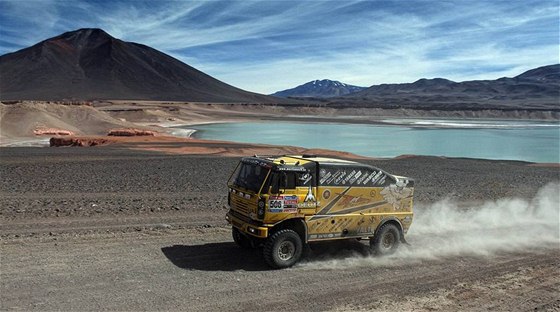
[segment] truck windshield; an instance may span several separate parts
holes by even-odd
[[[265,180],[270,169],[262,167],[256,164],[240,163],[236,169],[230,180],[228,184],[232,184],[239,187],[249,190],[257,194]]]

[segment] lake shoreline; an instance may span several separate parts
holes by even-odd
[[[304,123],[322,123],[350,125],[364,125],[394,127],[399,125],[410,128],[429,130],[454,128],[432,123],[428,125],[420,124],[413,120],[447,120],[462,121],[466,118],[477,121],[504,122],[530,122],[557,123],[556,119],[543,118],[517,119],[522,115],[514,114],[510,116],[487,111],[483,117],[462,112],[445,112],[444,116],[434,116],[434,112],[414,111],[399,109],[388,110],[372,109],[335,109],[324,107],[290,107],[247,104],[185,103],[137,101],[113,101],[92,106],[76,105],[66,105],[40,102],[0,105],[1,117],[0,130],[0,146],[46,145],[51,136],[34,135],[37,125],[60,130],[68,130],[75,134],[70,137],[88,140],[92,138],[102,138],[112,144],[123,144],[128,140],[132,146],[139,139],[106,137],[108,132],[116,128],[132,128],[152,131],[158,135],[148,139],[153,148],[165,150],[162,146],[170,142],[162,141],[162,137],[175,137],[179,146],[185,138],[191,139],[201,137],[201,133],[176,127],[188,128],[211,124],[238,123],[259,121],[268,124],[281,121]],[[280,144],[271,139],[262,144],[244,144],[245,148],[251,145],[259,145],[258,149],[263,150],[262,146],[289,145],[288,147],[276,146],[275,151],[288,150],[295,151],[292,147],[305,145],[295,138],[287,144]],[[214,142],[206,146],[212,146],[214,152],[238,155],[247,151],[242,149],[235,151],[225,145],[218,149],[219,142]],[[423,154],[409,151],[402,151],[392,155],[376,154],[372,157],[392,157],[404,154]],[[49,120],[49,124],[41,124],[43,120]],[[161,141],[160,147],[156,146],[156,141]],[[455,155],[449,157],[460,157],[466,155]],[[336,150],[348,150],[345,148],[336,148]],[[240,144],[230,140],[233,145]],[[89,116],[86,120],[82,116]]]
[[[251,144],[293,145],[314,148],[344,151],[375,158],[392,158],[405,154],[501,160],[514,160],[541,163],[560,163],[558,152],[558,132],[560,128],[557,124],[548,122],[500,120],[478,120],[422,119],[414,118],[406,120],[398,119],[389,120],[385,119],[375,124],[365,123],[326,122],[322,119],[307,120],[287,119],[273,123],[262,121],[216,123],[183,127],[197,131],[188,133],[190,137],[205,140],[217,140]]]

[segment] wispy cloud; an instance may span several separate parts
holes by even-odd
[[[487,1],[483,0],[463,1],[291,1],[157,1],[24,1],[0,1],[0,54],[11,52],[66,31],[87,27],[98,27],[121,39],[145,44],[167,53],[217,78],[240,88],[263,93],[270,93],[315,79],[329,78],[364,86],[381,83],[413,81],[423,77],[446,77],[454,80],[489,79],[515,75],[530,68],[559,62],[558,15],[559,5],[557,1]]]

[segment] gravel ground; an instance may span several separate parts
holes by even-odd
[[[180,156],[102,147],[90,148],[0,148],[0,206],[0,217],[7,219],[23,219],[58,216],[86,217],[98,215],[122,216],[173,212],[198,211],[209,213],[222,213],[227,196],[226,183],[239,158],[200,156]],[[391,173],[415,178],[415,199],[417,203],[432,202],[447,198],[463,201],[477,201],[509,197],[532,198],[538,189],[550,182],[560,180],[560,168],[532,167],[523,162],[477,160],[469,159],[452,159],[433,157],[409,157],[411,158],[365,161]]]
[[[419,231],[410,234],[411,247],[395,258],[379,260],[363,254],[363,244],[316,246],[304,263],[288,270],[274,271],[267,268],[257,251],[240,250],[232,242],[225,221],[226,182],[238,158],[168,155],[106,147],[89,148],[0,148],[0,182],[1,310],[183,310],[202,311],[277,310],[281,311],[420,310],[519,310],[560,311],[560,284],[558,234],[556,223],[540,223],[514,222],[501,217],[490,236],[465,236],[462,231],[472,232],[469,228],[449,229],[427,235]],[[424,157],[367,161],[389,172],[415,178],[416,230],[423,230],[431,220],[421,215],[443,199],[458,203],[456,207],[474,207],[494,211],[513,203],[518,207],[520,202],[511,198],[532,199],[547,183],[560,181],[559,167],[536,167],[520,162]],[[494,206],[487,203],[502,201]],[[474,204],[486,202],[484,207]]]

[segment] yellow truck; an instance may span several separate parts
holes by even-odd
[[[241,159],[228,181],[228,202],[229,210],[225,218],[232,226],[233,240],[240,246],[246,248],[256,248],[262,246],[264,259],[272,268],[283,268],[292,266],[300,259],[305,246],[309,242],[339,239],[369,239],[372,252],[383,255],[393,253],[403,241],[412,221],[414,181],[409,178],[393,175],[370,165],[339,159],[319,157],[315,155],[286,155],[280,156],[245,157]]]

